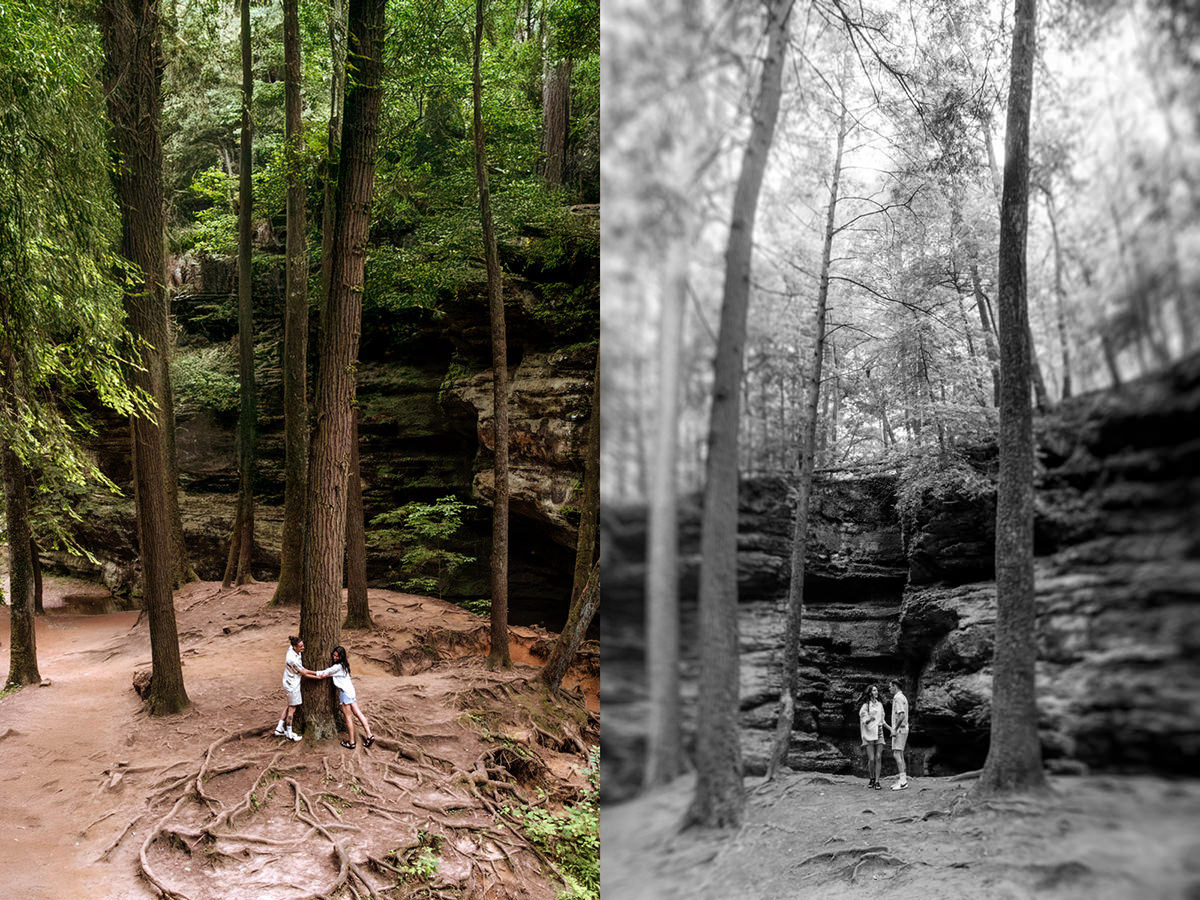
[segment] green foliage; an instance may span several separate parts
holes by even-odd
[[[440,865],[439,857],[444,837],[421,830],[418,833],[418,842],[415,846],[407,848],[402,851],[392,851],[388,855],[394,862],[404,881],[428,882],[438,873]]]
[[[560,900],[598,900],[600,884],[600,843],[598,798],[599,748],[592,746],[586,771],[588,782],[579,801],[565,806],[561,811],[525,804],[517,806],[505,805],[500,813],[513,820],[531,842],[549,853],[560,867],[567,881],[568,890],[560,894]]]
[[[921,509],[954,500],[975,501],[995,493],[995,483],[977,469],[961,454],[949,448],[944,453],[923,455],[910,458],[901,469],[897,492],[897,511],[903,528],[906,533],[916,526]]]
[[[410,576],[396,583],[402,589],[442,597],[450,577],[465,565],[474,562],[474,558],[451,550],[448,545],[461,529],[463,515],[474,507],[451,496],[445,496],[431,503],[410,502],[397,509],[378,515],[372,519],[371,543],[377,546],[403,549],[402,564]]]
[[[222,412],[233,412],[239,407],[239,386],[236,370],[237,362],[229,345],[210,345],[205,347],[186,350],[175,354],[171,361],[171,378],[177,409],[185,412],[202,408]]]

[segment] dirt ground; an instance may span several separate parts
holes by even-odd
[[[869,791],[861,778],[795,773],[759,787],[761,779],[748,780],[749,801],[745,825],[737,832],[722,833],[693,829],[680,833],[678,827],[695,788],[689,775],[656,792],[602,810],[602,883],[604,900],[666,900],[670,898],[822,898],[886,897],[891,900],[1020,900],[1035,898],[1106,900],[1198,900],[1200,888],[1200,783],[1138,776],[1094,776],[1052,779],[1052,794],[1042,799],[973,804],[966,797],[972,783],[940,778],[911,779],[908,790]]]
[[[486,669],[486,622],[448,603],[387,591],[369,592],[375,631],[343,631],[361,707],[379,739],[372,749],[343,750],[336,741],[291,743],[270,735],[285,704],[280,684],[288,634],[297,632],[298,611],[267,607],[275,585],[265,583],[222,591],[217,583],[193,583],[175,596],[189,709],[172,717],[150,718],[131,686],[132,676],[151,662],[147,628],[136,612],[109,612],[104,589],[65,579],[47,579],[46,612],[36,623],[40,671],[50,686],[29,686],[0,699],[0,882],[4,895],[33,900],[95,900],[154,897],[153,879],[167,895],[201,898],[398,897],[555,898],[564,887],[547,858],[510,825],[501,807],[526,801],[555,809],[581,795],[588,748],[597,741],[598,677],[594,652],[569,673],[562,703],[551,703],[531,679],[551,637],[535,629],[513,628],[515,669],[501,673]],[[8,615],[4,609],[0,629],[0,670],[8,672]],[[429,874],[428,857],[437,857],[437,872]]]

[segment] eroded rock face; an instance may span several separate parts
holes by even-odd
[[[363,492],[368,534],[368,583],[374,587],[391,587],[407,576],[399,549],[371,543],[371,519],[411,501],[430,502],[450,494],[477,504],[450,548],[476,560],[456,573],[446,599],[476,599],[489,594],[492,478],[490,339],[483,267],[438,310],[377,306],[364,318],[357,391]],[[564,254],[541,247],[554,236],[523,236],[506,248],[505,297],[510,356],[511,464],[509,611],[511,623],[560,628],[566,620],[571,586],[596,345],[594,323],[598,289],[598,259],[588,234],[598,231],[593,215],[587,209],[571,217],[579,237]],[[177,441],[184,526],[193,565],[203,579],[222,577],[238,487],[235,410],[205,406],[203,397],[177,406]],[[282,338],[282,259],[277,266],[256,266],[255,283],[260,389],[253,575],[262,581],[278,577],[285,472],[284,424],[279,367],[263,363],[263,343]],[[79,576],[101,579],[126,596],[137,592],[138,571],[127,420],[107,418],[92,447],[103,471],[126,490],[124,499],[96,498],[78,530],[78,539],[97,556],[96,562],[59,555],[46,561]],[[231,261],[206,258],[198,262],[174,261],[179,274],[173,307],[181,353],[222,345],[237,333],[228,298],[236,289],[236,268]]]
[[[1039,730],[1048,767],[1065,772],[1093,769],[1195,772],[1200,756],[1200,357],[1196,354],[1159,377],[1075,399],[1039,422],[1035,534],[1038,641]],[[891,496],[896,486],[883,478],[876,483],[827,482],[817,485],[800,663],[803,688],[788,763],[795,768],[832,772],[862,771],[855,705],[865,684],[899,676],[913,708],[908,771],[945,773],[979,767],[985,758],[990,720],[995,604],[993,573],[994,490],[979,491],[970,501],[952,495],[921,506],[903,536]],[[747,773],[765,769],[780,689],[779,667],[792,511],[788,486],[777,479],[743,482],[740,501],[739,556],[742,751]],[[635,787],[641,752],[628,738],[646,711],[640,648],[644,528],[641,510],[605,510],[607,616],[603,619],[605,760],[616,759],[618,778],[604,788],[616,800]],[[699,511],[694,502],[681,511],[683,634],[686,679],[696,678],[695,590],[698,574]],[[981,476],[995,475],[994,449],[982,448],[971,458]],[[692,728],[694,685],[684,687],[685,723]]]

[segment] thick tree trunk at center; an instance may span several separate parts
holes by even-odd
[[[103,0],[99,9],[104,49],[104,83],[115,154],[119,161],[113,175],[122,221],[121,255],[137,268],[126,288],[124,301],[130,332],[139,343],[130,372],[131,385],[153,397],[163,397],[165,371],[160,356],[167,344],[166,319],[163,315],[164,229],[161,137],[160,133],[162,63],[158,6],[154,0]],[[165,426],[161,410],[155,416],[136,416],[131,419],[135,497],[144,592],[151,642],[152,678],[147,708],[154,715],[175,713],[189,705],[183,682],[172,593],[173,569],[170,517],[167,500]]]
[[[738,443],[740,389],[749,300],[754,224],[759,196],[779,110],[791,0],[772,0],[767,9],[768,46],[750,132],[734,197],[731,226],[725,258],[725,276],[714,375],[702,527],[699,610],[700,676],[696,748],[697,780],[695,796],[686,816],[687,822],[710,827],[737,827],[741,823],[745,802],[737,721],[739,683],[737,598]]]
[[[475,168],[486,263],[493,364],[494,490],[491,562],[491,646],[487,663],[492,667],[511,668],[507,625],[508,523],[509,492],[508,477],[509,433],[507,354],[502,277],[490,205],[485,142],[482,124],[481,48],[483,29],[484,0],[476,0],[476,24],[474,36],[473,92],[473,121]]]
[[[1034,452],[1030,398],[1030,355],[1025,262],[1028,202],[1028,139],[1035,39],[1036,0],[1017,0],[1015,12],[999,252],[999,327],[1001,362],[1000,463],[996,526],[996,568],[997,606],[990,748],[976,791],[981,796],[1039,789],[1045,786],[1038,733],[1035,683],[1036,631],[1033,556],[1033,478]]]
[[[356,63],[356,75],[347,90],[342,150],[339,164],[328,294],[321,310],[320,365],[314,398],[317,422],[312,436],[306,516],[309,526],[304,553],[304,590],[299,635],[307,643],[306,658],[310,665],[326,665],[333,647],[339,642],[347,502],[347,476],[351,463],[355,377],[361,322],[361,303],[373,186],[381,97],[384,0],[352,0],[349,7],[349,49]],[[305,733],[316,740],[337,734],[329,682],[304,680]]]
[[[565,59],[548,66],[544,78],[543,97],[542,148],[544,158],[543,165],[544,178],[549,184],[559,185],[563,183],[567,167],[567,153],[570,112],[570,83],[572,64],[570,59]]]

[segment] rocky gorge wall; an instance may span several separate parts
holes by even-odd
[[[372,542],[371,518],[411,501],[429,502],[450,494],[475,505],[450,548],[476,559],[452,577],[446,599],[487,597],[491,525],[492,401],[490,336],[483,269],[479,270],[434,310],[417,306],[395,308],[365,298],[358,385],[361,478],[368,529],[368,581],[372,587],[392,587],[406,575],[398,549]],[[510,622],[558,628],[565,622],[572,579],[581,487],[597,344],[598,257],[585,239],[553,267],[545,265],[535,237],[524,236],[517,245],[504,247],[510,388]],[[221,578],[237,494],[235,339],[236,268],[231,261],[207,258],[176,263],[178,287],[171,306],[176,327],[176,422],[184,527],[193,564],[203,579]],[[282,260],[259,256],[255,268],[256,375],[260,395],[254,574],[259,579],[277,578],[284,485],[282,385]],[[119,595],[134,592],[138,577],[127,424],[107,416],[92,445],[102,470],[125,489],[123,497],[90,496],[84,505],[78,540],[97,557],[94,562],[60,553],[47,555],[51,567],[103,581]],[[573,218],[585,233],[598,229],[597,207],[574,209]],[[310,316],[310,361],[315,364],[316,310]],[[221,371],[202,370],[211,358]],[[190,375],[180,377],[181,361]]]
[[[1195,355],[1164,374],[1111,391],[1075,398],[1039,421],[1036,519],[1039,727],[1047,766],[1061,773],[1089,769],[1193,773],[1200,757],[1200,364]],[[911,491],[897,510],[897,478],[841,479],[817,484],[807,578],[801,661],[802,696],[788,761],[794,769],[843,773],[862,769],[855,702],[865,684],[899,676],[913,707],[908,765],[914,774],[962,771],[982,765],[988,738],[995,601],[993,556],[995,449],[984,447],[966,453],[977,480],[958,490]],[[739,562],[742,750],[747,773],[765,769],[777,701],[792,512],[792,486],[779,478],[743,482],[739,510]],[[630,794],[640,777],[645,701],[642,668],[644,513],[641,509],[604,510],[606,615],[602,623],[605,787],[609,800]],[[681,510],[685,728],[693,728],[696,673],[695,590],[698,571],[699,510],[694,500]]]

